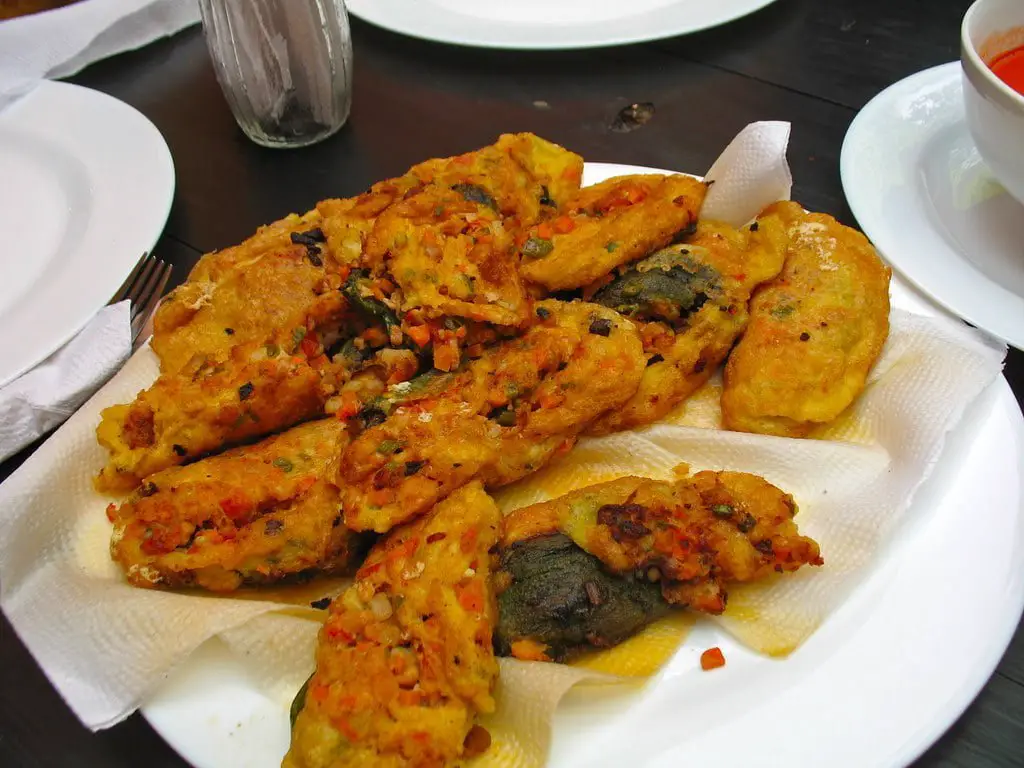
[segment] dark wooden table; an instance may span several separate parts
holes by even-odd
[[[794,123],[790,157],[795,179],[794,196],[811,209],[829,212],[853,224],[840,183],[838,163],[842,139],[855,113],[879,90],[913,72],[958,58],[958,26],[969,0],[781,0],[749,18],[702,34],[636,46],[583,52],[515,53],[452,48],[410,40],[353,21],[356,64],[354,107],[350,121],[340,133],[321,145],[298,151],[267,151],[248,142],[238,130],[218,89],[199,29],[92,66],[73,81],[111,94],[138,108],[162,130],[173,155],[179,181],[174,205],[158,254],[175,265],[172,285],[182,281],[201,253],[240,241],[258,226],[291,211],[305,211],[321,198],[350,195],[427,157],[454,154],[489,143],[501,132],[530,130],[569,147],[590,159],[703,172],[738,129],[756,119],[784,119]],[[81,726],[46,680],[5,619],[0,627],[0,766],[183,766],[183,762],[138,715],[107,731],[94,735]],[[996,673],[962,717],[916,765],[988,767],[1024,765],[1024,631],[1019,630]],[[629,134],[608,129],[618,109],[637,101],[653,101],[657,111],[653,121]],[[1019,402],[1024,398],[1024,354],[1011,349],[1005,371]],[[0,466],[0,479],[10,474],[32,449]],[[763,765],[771,765],[769,745]]]

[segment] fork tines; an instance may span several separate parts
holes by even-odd
[[[171,274],[171,266],[147,253],[145,253],[111,301],[111,305],[127,298],[130,302],[130,318],[132,341],[135,342],[156,308]]]

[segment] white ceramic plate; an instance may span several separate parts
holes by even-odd
[[[683,35],[723,24],[749,14],[775,1],[767,0],[347,0],[348,11],[364,21],[395,32],[432,41],[470,46],[512,49],[569,49],[627,44]]]
[[[891,265],[931,297],[972,324],[1024,350],[1024,207],[1001,188],[983,163],[973,143],[965,121],[960,64],[956,62],[923,71],[893,85],[874,98],[855,118],[844,141],[841,158],[842,181],[850,206],[861,227]]]
[[[1013,634],[1024,604],[1024,420],[1005,378],[999,377],[966,412],[928,482],[917,493],[914,504],[927,509],[927,515],[910,515],[901,535],[890,542],[853,595],[800,649],[781,662],[750,652],[708,621],[700,623],[666,668],[640,691],[570,694],[559,708],[549,765],[553,768],[636,765],[666,766],[693,765],[746,768],[761,765],[824,766],[834,768],[905,765],[925,750],[963,711],[989,678]],[[208,642],[162,685],[141,710],[150,723],[183,757],[200,768],[268,768],[279,765],[289,740],[288,711],[261,694],[219,640]],[[937,311],[898,281],[893,282],[894,305],[923,314]],[[713,644],[722,647],[729,665],[711,676],[699,671],[699,653]],[[652,171],[629,166],[586,164],[585,184],[617,174]]]
[[[0,386],[34,366],[74,336],[112,297],[144,253],[154,246],[166,222],[174,191],[174,166],[164,139],[150,121],[133,108],[105,94],[74,85],[47,81],[0,112],[0,373]]]

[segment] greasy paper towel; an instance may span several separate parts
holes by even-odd
[[[199,21],[198,0],[88,0],[53,10],[8,20],[0,24],[0,107],[31,89],[39,80],[70,76],[93,62],[121,52],[135,49],[176,32]]]
[[[146,347],[0,489],[0,602],[20,636],[79,717],[92,728],[108,726],[127,716],[170,670],[207,638],[219,634],[246,659],[253,656],[241,649],[263,649],[279,662],[259,664],[261,686],[284,700],[313,664],[309,651],[317,614],[292,607],[286,616],[262,616],[282,603],[166,593],[128,588],[107,555],[110,526],[103,513],[107,501],[91,491],[90,476],[104,463],[104,453],[95,443],[93,431],[102,407],[129,400],[156,376],[156,359]],[[663,473],[679,461],[757,471],[795,495],[802,508],[798,523],[822,541],[827,566],[796,575],[794,585],[769,583],[764,596],[743,593],[736,599],[750,608],[730,622],[729,629],[779,652],[798,640],[838,603],[857,580],[857,569],[876,551],[879,538],[901,522],[912,492],[940,451],[944,436],[967,404],[997,375],[1005,348],[991,345],[973,332],[942,320],[924,320],[897,313],[883,360],[857,410],[866,418],[840,424],[851,444],[753,436],[662,425],[645,432],[584,441],[561,464],[499,494],[504,506],[557,493],[575,484],[626,473]],[[734,221],[748,215],[728,188],[735,183],[752,195],[778,184],[777,172],[771,181],[718,168],[715,188],[730,204]],[[778,142],[754,141],[757,157],[739,157],[746,167],[777,169],[784,166]],[[752,125],[742,136],[777,137],[778,124]],[[785,632],[764,632],[768,617],[782,616]],[[547,665],[528,665],[530,675],[563,674]],[[280,629],[299,615],[295,644]],[[683,413],[715,420],[699,407],[687,408]],[[855,519],[846,510],[857,510],[868,517]]]
[[[130,302],[124,301],[104,308],[72,339],[34,368],[0,388],[0,461],[5,460],[65,420],[123,365],[131,351]]]

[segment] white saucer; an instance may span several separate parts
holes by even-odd
[[[959,61],[929,69],[900,81],[876,96],[855,118],[844,140],[841,158],[842,183],[851,208],[861,228],[895,269],[935,300],[974,325],[1024,350],[1024,207],[1003,190],[984,165],[972,141],[965,121]]]
[[[409,36],[439,42],[470,46],[511,49],[567,49],[617,45],[660,39],[694,32],[723,24],[759,10],[776,0],[567,0],[512,0],[348,0],[347,7],[351,14],[374,25]]]
[[[156,244],[168,216],[175,185],[172,158],[160,133],[147,118],[125,103],[97,91],[65,83],[45,81],[0,113],[0,386],[36,365],[74,336],[110,300],[142,256]]]

